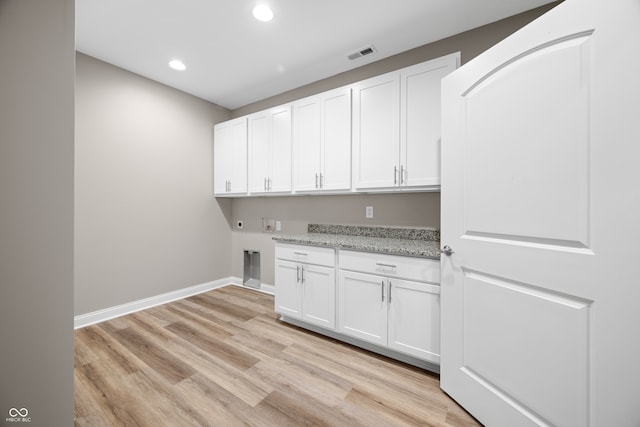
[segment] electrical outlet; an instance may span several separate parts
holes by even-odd
[[[275,224],[275,229],[276,231],[280,231],[282,230],[282,226],[281,221],[276,221]]]
[[[367,206],[365,212],[366,218],[368,219],[372,219],[374,215],[373,214],[373,206]]]

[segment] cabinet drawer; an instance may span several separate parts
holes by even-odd
[[[335,266],[335,250],[331,248],[318,247],[292,244],[283,244],[279,243],[275,245],[275,258],[294,261],[327,266],[331,267]]]
[[[344,250],[340,250],[338,260],[340,270],[349,270],[391,277],[395,277],[440,285],[440,262],[436,260],[421,258],[390,255],[362,252]]]

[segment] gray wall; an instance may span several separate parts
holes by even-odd
[[[453,52],[460,51],[463,64],[467,62],[560,3],[555,2],[451,37],[425,45],[337,75],[295,89],[245,106],[233,111],[233,117],[237,117],[296,100],[308,96],[402,68],[445,55]]]
[[[231,232],[228,220],[231,207],[229,200],[213,198],[213,123],[228,119],[231,112],[215,105],[82,54],[78,54],[76,86],[75,203],[75,315],[82,314],[207,282],[231,275]]]
[[[345,196],[302,196],[290,197],[233,199],[232,204],[232,218],[233,224],[242,219],[246,226],[241,230],[233,230],[233,275],[242,278],[243,249],[261,250],[261,278],[264,283],[273,285],[274,256],[272,234],[261,232],[260,226],[264,217],[282,220],[283,232],[304,232],[308,222],[351,224],[373,224],[440,228],[440,204],[439,193],[421,193],[417,194],[397,194]],[[473,30],[438,41],[302,87],[243,107],[233,111],[233,116],[237,117],[308,96],[451,53],[460,50],[463,64],[470,60],[558,4],[554,3]],[[374,206],[374,220],[365,219],[365,206]]]
[[[0,180],[0,425],[18,425],[6,422],[10,408],[27,408],[32,426],[73,426],[73,180],[74,108],[74,0],[0,0]]]

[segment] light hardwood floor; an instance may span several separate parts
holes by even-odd
[[[341,426],[474,426],[480,425],[439,389],[439,379],[436,375],[281,322],[273,310],[273,297],[243,288],[231,286],[80,329],[75,332],[75,425],[80,426]]]

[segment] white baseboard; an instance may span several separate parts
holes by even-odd
[[[80,328],[142,310],[174,301],[205,292],[232,284],[236,284],[241,282],[237,278],[231,277],[226,278],[166,293],[143,299],[104,309],[80,315],[74,317],[74,329]]]
[[[143,299],[104,309],[80,315],[74,317],[74,329],[77,329],[139,311],[202,293],[229,285],[233,285],[242,287],[242,278],[231,276],[226,278],[166,293]],[[246,288],[272,295],[274,295],[275,286],[261,283],[260,289]]]

